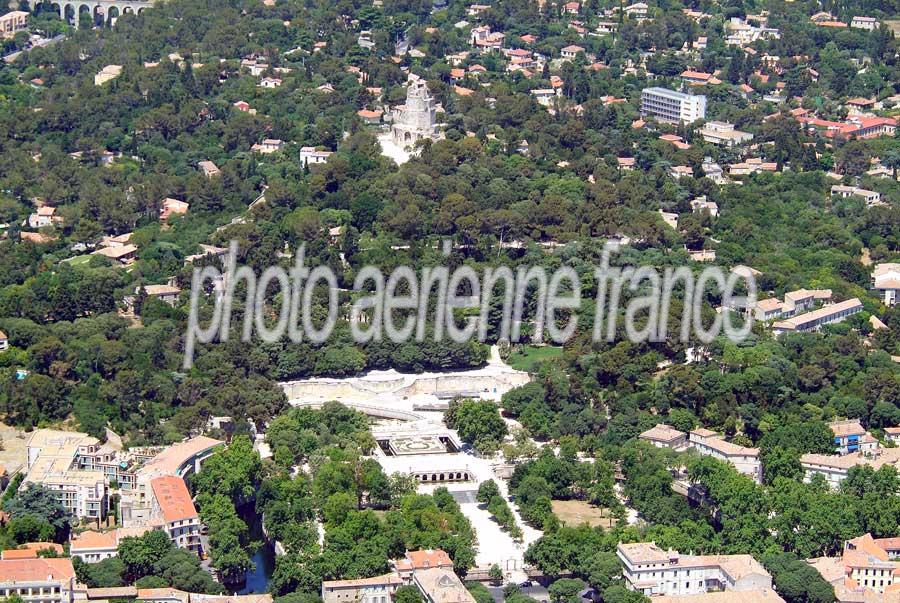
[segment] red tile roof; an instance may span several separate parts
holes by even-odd
[[[152,480],[151,485],[154,495],[166,521],[171,522],[197,517],[197,512],[183,478],[171,476],[164,476]]]
[[[75,572],[70,558],[36,558],[34,559],[24,559],[0,560],[0,575],[5,581],[20,582],[40,582],[50,580],[68,581],[75,577]]]

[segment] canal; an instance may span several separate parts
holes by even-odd
[[[261,518],[252,509],[245,513],[240,513],[250,529],[250,539],[259,545],[251,557],[256,567],[253,571],[247,573],[245,581],[241,589],[236,594],[268,593],[269,581],[274,571],[275,561],[274,547],[268,543],[263,532]]]

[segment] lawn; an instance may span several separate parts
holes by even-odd
[[[606,529],[612,528],[615,521],[607,509],[600,508],[583,501],[573,500],[552,500],[552,511],[559,519],[562,523],[571,527],[575,527],[586,523],[592,527],[600,526]]]
[[[515,369],[528,372],[536,372],[541,362],[559,357],[563,351],[561,347],[545,346],[536,346],[527,345],[520,346],[508,357],[508,363]]]
[[[81,266],[85,265],[90,261],[92,256],[89,254],[83,254],[85,255],[76,256],[66,261],[72,266]]]

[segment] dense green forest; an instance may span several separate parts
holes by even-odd
[[[615,266],[692,267],[689,251],[715,250],[717,265],[751,265],[766,297],[801,288],[829,288],[836,299],[861,298],[865,311],[818,333],[774,336],[759,323],[745,342],[592,340],[593,314],[586,301],[575,336],[536,369],[533,382],[505,394],[500,407],[523,428],[510,431],[493,404],[454,401],[446,420],[480,455],[500,450],[518,462],[509,489],[524,522],[545,532],[525,558],[556,581],[551,598],[569,602],[588,584],[605,603],[642,601],[620,585],[616,544],[642,540],[695,553],[753,553],[765,564],[788,603],[831,603],[834,593],[801,559],[838,552],[844,540],[857,535],[896,536],[898,475],[891,469],[855,469],[838,492],[801,480],[800,454],[832,449],[829,419],[855,417],[878,437],[900,417],[900,307],[886,308],[870,288],[870,263],[900,260],[900,138],[828,138],[801,127],[790,110],[802,108],[828,119],[844,120],[849,97],[876,98],[894,116],[900,79],[897,41],[887,25],[870,31],[817,27],[808,17],[825,9],[844,21],[860,14],[889,19],[900,14],[898,0],[651,2],[649,21],[621,19],[616,36],[579,36],[557,1],[497,0],[480,20],[507,35],[507,43],[556,58],[565,45],[580,44],[585,52],[530,77],[506,71],[502,54],[471,55],[460,66],[482,65],[486,74],[456,82],[448,55],[470,49],[465,2],[454,0],[438,11],[426,0],[343,1],[171,0],[105,27],[69,28],[44,10],[31,29],[67,38],[0,64],[0,324],[11,348],[0,354],[0,420],[24,429],[66,423],[102,438],[109,426],[133,445],[174,442],[205,427],[210,416],[229,415],[237,421],[228,450],[215,455],[190,482],[210,540],[210,556],[224,583],[236,583],[253,564],[248,514],[259,514],[268,533],[284,545],[270,587],[286,603],[313,603],[322,580],[377,575],[409,548],[444,548],[461,574],[474,565],[477,535],[447,490],[419,496],[411,479],[386,475],[367,454],[374,445],[364,416],[334,403],[317,410],[289,408],[278,382],[315,376],[345,377],[376,368],[415,372],[481,367],[498,337],[493,303],[487,342],[354,342],[344,312],[333,336],[323,344],[234,340],[200,346],[192,369],[182,369],[192,269],[216,259],[187,260],[207,245],[239,244],[239,261],[256,269],[292,265],[291,252],[304,243],[307,265],[328,265],[338,274],[342,309],[360,294],[350,289],[361,266],[525,267],[572,267],[581,278],[584,301],[598,294],[594,274],[606,239],[628,237],[633,243],[614,258]],[[643,87],[677,85],[685,68],[719,72],[719,83],[697,88],[708,97],[707,119],[728,121],[754,135],[754,153],[777,166],[777,172],[740,176],[721,186],[703,174],[706,158],[723,166],[741,160],[743,151],[707,144],[694,126],[633,127]],[[119,558],[78,568],[79,579],[94,587],[127,584],[221,591],[196,562],[151,535],[129,541]],[[423,77],[440,105],[444,139],[422,143],[417,155],[399,167],[380,153],[376,128],[363,123],[358,110],[402,103],[409,72]],[[668,454],[634,441],[638,434],[661,421],[685,431],[701,425],[761,450],[766,483],[758,485],[717,461]],[[4,543],[65,538],[66,521],[34,491],[26,490],[2,502],[21,515],[0,533]],[[614,489],[617,468],[624,474],[623,496],[647,524],[603,529],[562,525],[552,511],[552,500],[586,500],[622,519],[626,512]],[[749,53],[724,43],[725,22],[763,12],[781,38],[757,40]],[[104,238],[131,232],[137,258],[129,267],[90,252]],[[672,473],[682,469],[706,490],[716,514],[671,492]],[[485,484],[478,497],[511,537],[522,537],[500,492]],[[39,203],[56,208],[57,220],[36,244],[23,225]],[[828,196],[837,178],[881,193],[884,205]],[[265,59],[283,85],[265,90],[240,65],[243,58]],[[171,281],[183,290],[175,306],[140,295],[141,287]],[[588,0],[576,17],[590,29],[618,2]],[[561,93],[550,113],[530,91],[552,87],[551,75],[561,78]],[[298,156],[304,145],[334,152],[323,165],[302,166]],[[251,447],[251,425],[264,433],[274,457],[263,462]],[[159,221],[166,197],[189,202],[188,213]],[[718,205],[719,217],[692,212],[690,201],[703,194]],[[286,141],[283,152],[261,155],[251,149],[265,138]],[[107,65],[122,65],[122,75],[98,87],[93,77]],[[399,36],[424,54],[390,59]],[[529,290],[523,320],[527,344],[537,299]],[[679,290],[667,318],[675,333],[684,307]],[[711,318],[722,299],[706,292],[703,317]],[[208,179],[196,167],[208,159],[222,171]],[[315,291],[315,313],[326,314],[327,291]],[[665,225],[659,210],[680,214],[678,230]],[[356,43],[362,29],[372,31],[373,51]],[[510,603],[532,603],[514,587],[504,594]],[[660,133],[681,135],[689,149],[659,139]],[[126,295],[141,298],[134,316],[126,312]],[[894,178],[866,174],[879,161]],[[687,166],[694,176],[672,178],[672,166]],[[3,44],[6,51],[25,47],[19,35]],[[782,83],[784,105],[763,98],[779,90]],[[634,157],[634,171],[618,168],[622,157]],[[214,303],[209,295],[199,309],[208,318]],[[693,21],[682,8],[708,13]],[[454,82],[474,91],[460,96]],[[871,316],[887,327],[873,331]]]

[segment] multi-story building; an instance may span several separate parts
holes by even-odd
[[[652,603],[735,603],[734,594],[727,591],[718,592],[710,591],[702,594],[679,596],[660,596],[652,598]],[[755,591],[749,591],[741,593],[740,603],[785,603],[784,599],[777,594],[774,590],[759,590]]]
[[[18,31],[23,31],[27,29],[29,13],[24,11],[12,11],[0,16],[0,38],[5,39],[13,38]]]
[[[828,425],[834,434],[834,442],[837,454],[844,455],[859,451],[868,452],[873,452],[878,446],[877,440],[869,434],[861,425],[858,420],[852,419],[832,422]]]
[[[883,303],[887,306],[895,306],[900,300],[900,263],[882,263],[875,266],[872,277],[872,288],[883,295]]]
[[[25,603],[72,603],[78,594],[79,598],[85,597],[86,588],[76,583],[76,577],[71,558],[31,558],[29,559],[20,559],[0,560],[0,596],[7,598],[18,595]]]
[[[821,326],[841,322],[850,316],[863,311],[863,305],[857,297],[841,302],[827,305],[819,309],[774,323],[773,332],[778,335],[788,332],[804,332],[818,330]]]
[[[83,433],[44,429],[34,431],[26,446],[26,473],[21,489],[32,483],[40,483],[53,491],[66,509],[79,519],[102,520],[106,517],[109,507],[108,495],[110,488],[119,490],[123,493],[122,520],[128,522],[135,497],[148,509],[149,518],[150,499],[148,495],[150,482],[155,477],[169,475],[182,476],[198,469],[200,464],[223,442],[202,436],[168,447],[137,447],[123,451],[121,439],[114,433],[108,430],[106,443],[102,443],[96,438]]]
[[[858,466],[867,465],[876,470],[885,465],[892,465],[900,469],[900,448],[877,448],[872,452],[863,452],[859,451],[844,455],[805,454],[801,456],[801,465],[804,470],[804,481],[809,482],[816,475],[821,475],[833,489],[837,489],[842,481],[847,478],[851,468]]]
[[[707,429],[700,428],[691,431],[689,437],[690,445],[702,455],[713,457],[733,465],[738,472],[751,478],[758,483],[762,483],[762,466],[759,456],[759,449],[741,446],[727,441],[719,434]]]
[[[846,541],[841,556],[810,559],[806,561],[819,572],[823,579],[833,585],[837,601],[841,602],[888,603],[897,600],[898,586],[900,586],[900,562],[896,561],[900,542],[899,538],[888,538],[876,539],[868,534]]]
[[[71,536],[69,553],[72,558],[77,557],[86,563],[97,563],[111,557],[117,556],[119,544],[124,537],[139,537],[152,528],[148,527],[139,527],[137,528],[118,528],[107,532],[87,531]]]
[[[400,586],[413,585],[417,587],[427,603],[475,603],[474,598],[469,592],[454,572],[452,559],[442,550],[407,551],[405,558],[394,562],[394,571],[385,575],[354,580],[323,581],[321,588],[321,596],[323,603],[392,603],[396,591]]]
[[[753,137],[752,133],[736,130],[734,124],[717,121],[708,121],[699,132],[705,141],[714,144],[729,147],[736,146],[751,141]]]
[[[361,579],[324,581],[321,586],[321,597],[324,603],[391,603],[397,589],[405,583],[394,572],[380,576]]]
[[[641,100],[641,116],[646,117],[653,117],[660,121],[671,123],[690,123],[705,118],[706,104],[706,97],[702,95],[693,95],[657,87],[643,89]]]
[[[668,596],[685,596],[701,594],[711,591],[753,592],[772,589],[772,577],[751,555],[723,555],[703,556],[683,555],[673,550],[665,551],[652,542],[626,544],[620,543],[617,547],[617,554],[623,565],[623,578],[628,589],[640,592],[647,596],[661,595]],[[740,596],[734,594],[735,600],[740,600]]]
[[[166,476],[153,479],[151,485],[154,497],[151,515],[162,519],[164,530],[177,547],[199,553],[201,549],[200,534],[201,523],[198,514],[184,480],[176,476]]]
[[[815,289],[811,290],[805,289],[799,289],[785,294],[782,312],[782,317],[790,317],[813,308],[816,303],[829,301],[833,295],[831,289]]]
[[[687,434],[664,424],[659,424],[639,435],[640,439],[648,441],[656,447],[661,448],[679,449],[687,447]]]
[[[133,595],[135,603],[272,603],[272,594],[218,595],[214,595],[188,592],[170,588],[142,588],[136,589]]]

